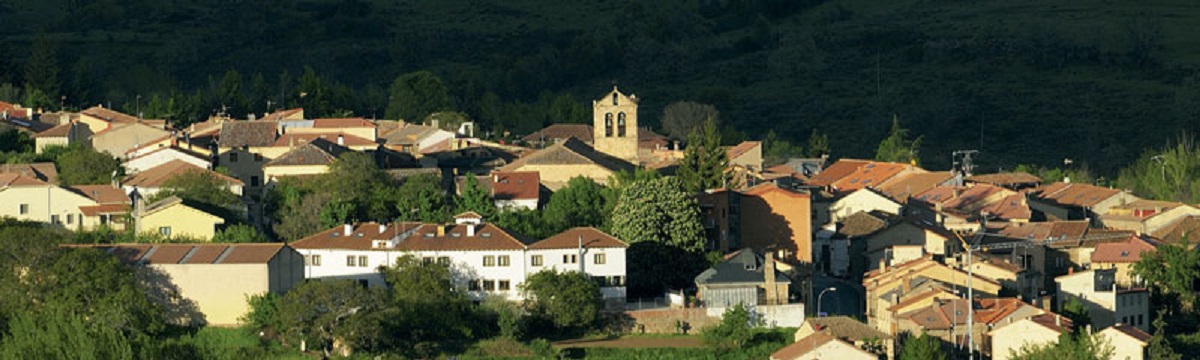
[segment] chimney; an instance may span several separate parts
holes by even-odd
[[[903,279],[903,289],[906,294],[910,292],[911,290],[911,277],[907,276],[906,275]]]
[[[384,224],[382,223],[378,225],[378,230],[380,234],[381,234],[385,233],[387,228],[387,224]]]
[[[1068,275],[1072,275],[1074,271],[1073,268],[1074,267],[1068,267]]]
[[[353,233],[353,225],[348,223],[343,225],[343,235],[349,235]]]
[[[446,230],[446,225],[444,224],[439,224],[437,227],[437,236],[441,237],[446,235],[445,234]]]
[[[339,134],[337,138],[337,144],[340,146],[344,146],[345,144],[345,139],[343,134]]]
[[[471,237],[475,236],[476,230],[476,225],[472,224],[466,224],[466,236]]]
[[[1061,315],[1056,314],[1055,317],[1055,322],[1056,326],[1061,327]]]
[[[776,266],[773,251],[767,250],[764,255],[764,268],[763,266],[764,279],[766,290],[766,299],[768,303],[775,304],[778,299],[777,289],[775,276]]]

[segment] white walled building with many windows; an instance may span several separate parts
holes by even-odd
[[[523,300],[520,287],[528,276],[543,270],[583,271],[599,283],[605,299],[624,301],[625,293],[626,260],[625,252],[627,244],[595,228],[574,228],[539,241],[525,240],[495,225],[483,222],[482,217],[474,213],[456,215],[454,224],[401,223],[389,225],[374,223],[338,226],[289,244],[305,257],[305,277],[309,279],[350,279],[369,286],[385,286],[379,267],[393,267],[399,258],[410,255],[426,261],[448,264],[457,278],[456,285],[468,290],[473,298],[480,299],[489,295],[499,295],[511,300]]]

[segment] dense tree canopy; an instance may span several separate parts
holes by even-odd
[[[891,129],[887,136],[880,142],[875,156],[875,160],[889,162],[910,163],[919,164],[919,150],[922,137],[918,137],[914,140],[910,138],[908,129],[901,127],[898,117],[894,116]]]
[[[664,108],[661,121],[663,129],[669,137],[679,140],[685,139],[694,131],[708,122],[712,122],[716,125],[720,126],[720,116],[718,111],[714,105],[702,104],[690,101],[677,101],[668,105]]]
[[[453,110],[452,100],[447,87],[438,76],[428,71],[419,71],[398,76],[391,86],[391,98],[388,104],[386,117],[396,119],[402,119],[412,122],[418,122],[430,114],[441,111]]]
[[[1176,145],[1157,151],[1148,151],[1132,164],[1121,171],[1116,183],[1123,188],[1130,189],[1136,194],[1147,198],[1188,203],[1200,202],[1200,182],[1195,181],[1200,175],[1200,154],[1192,138],[1182,136]]]
[[[946,360],[947,357],[942,347],[942,341],[938,338],[922,332],[919,336],[911,336],[903,342],[898,358],[900,360]]]
[[[1058,342],[1039,346],[1025,346],[1013,353],[1012,359],[1021,360],[1106,360],[1111,359],[1114,350],[1112,345],[1099,336],[1082,332],[1066,333],[1059,336]]]
[[[62,153],[58,154],[54,161],[58,169],[60,182],[65,185],[106,184],[112,183],[115,177],[121,175],[122,169],[119,161],[111,155],[97,151],[91,148],[79,145],[73,145],[66,148]]]
[[[587,329],[599,320],[599,312],[602,308],[600,288],[587,274],[576,271],[559,272],[552,270],[543,270],[528,277],[521,290],[530,298],[532,311],[551,320],[556,326],[566,329]]]
[[[182,199],[204,204],[213,207],[229,209],[237,209],[242,203],[241,197],[231,191],[228,183],[212,173],[200,171],[187,171],[175,175],[163,182],[161,189],[147,202],[153,202],[171,196],[176,196]]]
[[[607,225],[610,207],[605,192],[610,190],[590,179],[580,176],[569,180],[567,186],[560,189],[552,194],[543,212],[543,216],[547,225],[556,233],[573,227],[588,226],[604,229]]]
[[[618,238],[631,243],[647,241],[655,242],[693,252],[699,252],[705,249],[705,236],[696,199],[684,189],[682,184],[675,178],[666,177],[657,179],[638,181],[623,188],[614,208],[611,223],[611,233]]]
[[[1160,245],[1155,251],[1142,253],[1139,261],[1133,265],[1133,273],[1145,281],[1153,288],[1155,292],[1171,299],[1163,303],[1182,307],[1182,310],[1189,311],[1193,309],[1196,303],[1196,296],[1193,290],[1195,279],[1200,278],[1200,254],[1189,249],[1189,244],[1186,239],[1181,243]]]

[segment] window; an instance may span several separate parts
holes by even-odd
[[[542,255],[535,255],[531,256],[531,265],[534,266],[542,266],[543,264],[543,259]]]
[[[486,267],[491,267],[495,266],[495,256],[484,256],[483,261],[483,266]]]
[[[66,217],[66,223],[69,224],[73,224],[74,222],[74,214],[67,214]]]
[[[311,255],[311,265],[314,266],[321,266],[321,255]]]
[[[618,113],[617,130],[618,137],[626,137],[626,115],[624,112]]]
[[[478,280],[472,280],[468,281],[468,290],[473,291],[479,291],[480,289],[480,281]]]
[[[445,256],[443,256],[437,258],[437,264],[447,266],[451,265],[450,264],[450,258]]]
[[[171,236],[172,229],[168,226],[158,227],[158,233],[163,236]]]
[[[510,289],[510,281],[506,280],[502,280],[498,281],[498,290],[503,291],[509,291]]]
[[[612,137],[613,121],[613,117],[612,113],[606,113],[604,126],[605,130],[605,137]]]
[[[250,180],[250,185],[254,187],[260,186],[260,180],[258,176],[251,176]]]
[[[19,207],[19,214],[23,215],[28,214],[29,210],[29,205],[27,204],[20,204]]]
[[[61,224],[61,221],[59,215],[51,215],[51,223],[56,225]]]
[[[606,255],[602,253],[599,253],[594,255],[593,263],[599,265],[606,264]]]
[[[607,278],[603,276],[595,276],[591,277],[593,282],[597,284],[600,287],[607,287]]]
[[[263,157],[262,155],[258,153],[254,153],[254,161],[257,162],[261,162],[263,161]]]
[[[304,265],[307,266],[311,265],[311,260],[310,255],[303,255],[303,257]]]
[[[238,153],[234,152],[230,152],[229,155],[229,161],[232,163],[236,163],[238,160]]]
[[[349,267],[354,267],[356,262],[355,261],[355,256],[347,256],[347,260],[346,265]]]
[[[624,277],[622,276],[613,276],[610,281],[610,285],[612,286],[619,287],[624,286]]]
[[[358,266],[361,267],[367,267],[367,256],[359,256],[358,259]]]
[[[421,261],[423,265],[428,265],[433,264],[434,260],[434,258],[432,257],[422,257]]]
[[[510,264],[510,257],[507,255],[502,255],[498,257],[498,266],[505,267],[509,266]]]
[[[572,264],[577,263],[577,255],[571,254],[564,254],[563,257],[563,263],[566,264]]]
[[[1141,326],[1145,323],[1143,321],[1144,319],[1142,314],[1138,314],[1140,315],[1137,315],[1137,326]]]
[[[494,291],[495,289],[495,281],[493,280],[483,280],[482,282],[482,286],[484,291]]]
[[[618,105],[618,96],[616,92],[615,91],[612,95],[612,105]]]

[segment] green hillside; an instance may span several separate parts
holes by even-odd
[[[681,99],[716,104],[725,123],[754,138],[771,130],[800,143],[815,129],[829,134],[836,157],[870,157],[894,115],[923,139],[922,159],[929,167],[947,167],[952,149],[979,149],[981,169],[1012,168],[1018,163],[1059,164],[1067,157],[1109,176],[1149,148],[1196,129],[1200,105],[1200,38],[1192,35],[1200,22],[1200,7],[1188,1],[1012,0],[1008,1],[840,0],[702,0],[677,2],[588,0],[575,2],[450,0],[426,1],[311,0],[307,1],[90,0],[40,1],[0,0],[0,17],[20,20],[21,26],[0,27],[0,51],[13,57],[0,62],[0,81],[22,85],[30,46],[39,31],[56,48],[62,92],[75,107],[105,102],[132,110],[136,95],[193,99],[179,112],[183,122],[204,116],[226,104],[234,114],[266,110],[266,101],[284,100],[326,113],[384,116],[390,82],[400,74],[429,69],[446,81],[458,109],[491,127],[523,134],[551,121],[571,121],[548,109],[555,98],[568,94],[580,106],[616,82],[643,99],[642,117],[653,125],[666,104]],[[319,79],[322,99],[300,98],[298,89],[314,89],[300,80],[307,64]],[[237,70],[238,85],[230,96],[222,81],[228,70]]]

